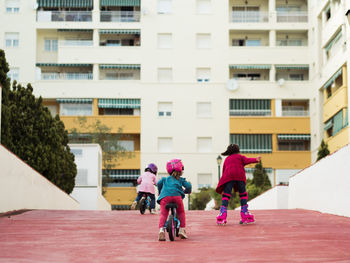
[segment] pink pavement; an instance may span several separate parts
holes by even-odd
[[[158,225],[159,215],[146,214],[142,215],[137,211],[69,211],[33,210],[12,216],[0,215],[0,262],[159,262],[300,262],[350,262],[350,218],[337,216],[306,210],[264,210],[250,211],[255,215],[256,223],[251,225],[239,225],[239,211],[228,211],[228,224],[224,226],[216,226],[217,211],[192,211],[186,212],[188,240],[181,240],[161,242],[158,241]]]

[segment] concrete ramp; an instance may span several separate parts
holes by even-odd
[[[0,144],[0,212],[4,212],[23,209],[79,209],[79,203],[40,174],[3,146]]]

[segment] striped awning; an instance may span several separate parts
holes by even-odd
[[[325,51],[328,52],[333,46],[342,36],[342,30],[340,30],[335,37],[331,40],[330,41],[325,47]]]
[[[57,8],[61,7],[64,8],[93,8],[93,0],[37,0],[38,6],[38,7]]]
[[[55,100],[59,103],[73,103],[88,104],[92,103],[93,99],[87,98],[58,98]]]
[[[140,6],[140,0],[101,0],[100,3],[101,6]]]
[[[67,64],[51,63],[36,63],[36,66],[39,67],[92,67],[92,64]]]
[[[139,36],[140,32],[140,29],[100,29],[99,32],[101,34],[138,34]]]
[[[93,32],[93,29],[70,29],[66,28],[68,29],[57,29],[58,32]]]
[[[332,85],[332,84],[342,73],[342,68],[340,68],[329,80],[325,83],[324,88],[325,89]]]
[[[98,107],[101,108],[116,108],[123,109],[127,108],[132,109],[140,108],[140,99],[124,99],[118,98],[120,99],[98,99]]]
[[[296,69],[307,70],[309,69],[309,65],[276,65],[275,68],[278,69]]]
[[[102,64],[98,67],[100,67],[100,69],[140,69],[140,64]]]
[[[272,135],[270,134],[230,134],[230,143],[237,144],[238,144],[242,153],[271,153],[272,151]]]
[[[271,67],[271,65],[229,65],[229,68],[232,69],[270,69]]]
[[[310,134],[278,134],[277,136],[279,140],[310,140]]]
[[[140,175],[140,170],[134,169],[111,169],[109,170],[103,170],[103,173],[104,175],[109,174],[109,177],[116,179],[125,180],[133,180],[137,179]]]
[[[324,130],[326,131],[331,128],[333,127],[333,119],[332,119],[328,121],[324,124]]]

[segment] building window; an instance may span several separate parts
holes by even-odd
[[[11,82],[15,80],[18,81],[19,79],[19,68],[10,68],[10,69],[7,75],[11,80]]]
[[[19,8],[20,4],[19,0],[6,0],[6,13],[19,13]]]
[[[211,35],[209,34],[197,34],[196,38],[197,48],[200,49],[206,49],[211,48]]]
[[[93,111],[92,102],[91,104],[89,103],[61,103],[60,106],[60,116],[89,116],[93,115]]]
[[[212,151],[212,138],[210,137],[197,137],[197,152],[203,153],[207,153]]]
[[[131,152],[135,151],[135,147],[134,142],[133,140],[115,140],[113,141],[104,141],[105,148],[110,151],[118,151],[118,150]]]
[[[281,151],[309,151],[310,149],[310,135],[308,134],[278,134],[277,139],[278,137],[278,150]]]
[[[158,116],[161,117],[171,117],[172,115],[172,102],[159,102],[158,105]]]
[[[158,36],[158,48],[172,48],[172,34],[170,33],[159,33]]]
[[[331,6],[329,5],[325,10],[325,16],[327,22],[331,17]]]
[[[206,118],[211,117],[212,113],[211,112],[211,102],[197,102],[197,117],[202,118]]]
[[[271,101],[267,99],[230,99],[230,116],[270,116],[271,114]]]
[[[211,187],[212,183],[212,174],[210,173],[201,173],[197,175],[198,187],[198,189],[203,188],[207,188]]]
[[[158,140],[158,152],[163,153],[168,153],[172,152],[173,148],[172,138],[170,137],[159,137]]]
[[[197,14],[210,14],[211,12],[211,0],[197,0]]]
[[[172,0],[158,0],[158,14],[168,14],[172,13]]]
[[[19,45],[19,33],[5,33],[5,46],[8,47],[18,47]]]
[[[324,129],[327,134],[328,137],[331,137],[335,135],[345,127],[349,126],[348,125],[348,116],[347,109],[343,109],[339,111],[331,118],[324,124]]]
[[[55,105],[46,105],[46,106],[49,110],[53,118],[54,117],[58,114],[57,106]]]
[[[172,73],[172,68],[158,68],[158,81],[161,82],[172,82],[173,78]]]
[[[83,150],[81,149],[77,149],[71,148],[70,151],[74,154],[75,158],[80,157],[84,156],[83,155]]]
[[[261,46],[261,40],[257,39],[232,39],[232,46]]]
[[[78,186],[87,186],[88,184],[88,169],[78,169],[77,172],[77,174],[75,178],[75,185]]]
[[[271,153],[272,151],[272,135],[270,134],[231,134],[230,137],[230,143],[239,145],[240,149],[240,152],[245,153]]]
[[[197,82],[209,82],[210,80],[211,71],[210,68],[197,68],[196,73],[197,78]]]
[[[45,39],[44,42],[44,50],[50,52],[57,52],[58,48],[58,40],[56,39]]]

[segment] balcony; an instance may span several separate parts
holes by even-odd
[[[277,9],[277,22],[286,23],[307,23],[308,21],[308,15],[307,11],[278,11]]]
[[[92,12],[90,11],[38,11],[37,14],[37,22],[91,22],[92,20]]]
[[[232,11],[231,13],[230,22],[235,23],[265,23],[269,22],[269,14],[268,12],[260,11]]]
[[[268,81],[269,79],[269,71],[271,66],[269,65],[229,65],[230,69],[229,71],[230,77],[239,81]]]
[[[279,81],[308,81],[309,79],[309,66],[307,65],[276,65],[276,80]]]
[[[101,11],[100,14],[100,21],[103,22],[140,22],[140,11]]]
[[[309,102],[306,100],[283,100],[282,103],[282,116],[299,117],[304,117],[309,116]]]
[[[41,74],[41,80],[92,80],[93,78],[93,74],[91,73],[64,73],[48,72],[44,72],[42,73]]]
[[[93,40],[82,40],[78,39],[74,40],[70,39],[65,39],[67,40],[63,40],[59,41],[58,45],[59,49],[61,47],[78,47],[93,46]]]

